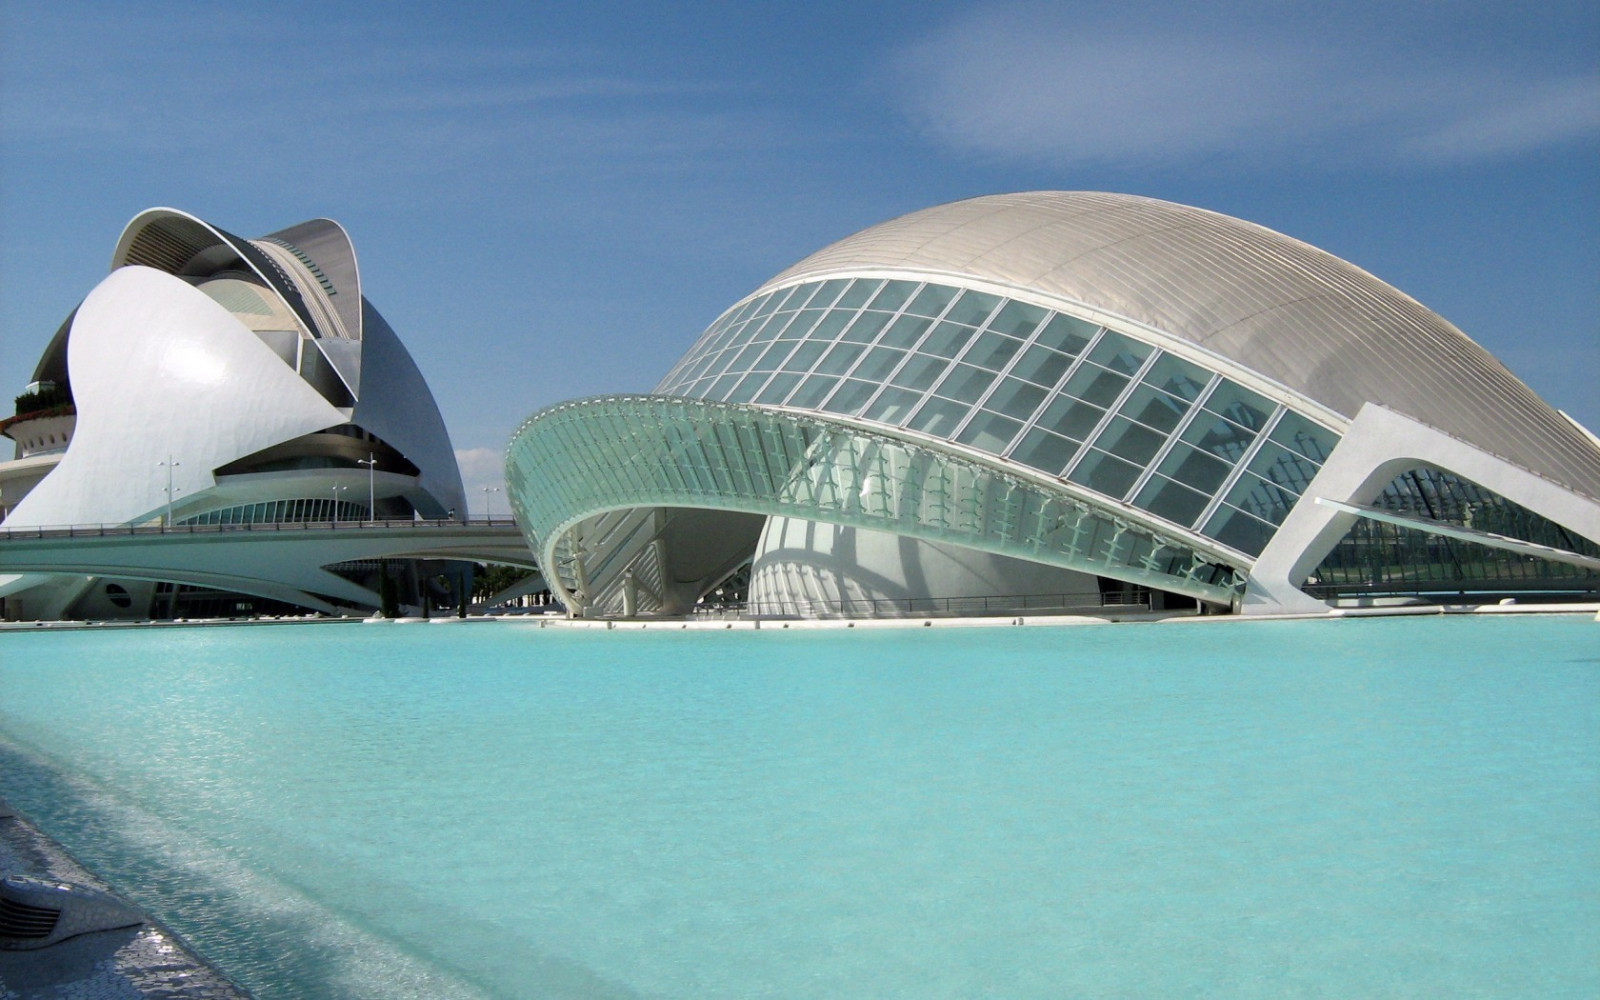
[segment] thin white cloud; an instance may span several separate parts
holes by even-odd
[[[185,21],[185,45],[165,44],[166,20],[138,10],[100,23],[28,26],[43,38],[34,48],[8,47],[0,67],[0,129],[13,149],[122,156],[134,170],[143,159],[183,150],[187,170],[240,175],[243,183],[259,183],[293,161],[313,171],[322,189],[366,188],[375,172],[435,177],[455,184],[483,172],[482,183],[509,183],[554,173],[588,177],[597,169],[666,169],[714,165],[731,148],[774,147],[783,141],[757,116],[728,108],[724,84],[706,80],[667,78],[637,72],[617,54],[526,45],[514,38],[472,46],[442,42],[429,46],[336,33],[300,44],[239,44],[243,29],[226,18],[198,17]],[[257,14],[247,34],[280,41],[295,36],[293,22]],[[70,62],[59,55],[77,44],[97,53],[94,61]]]
[[[1405,151],[1425,160],[1464,160],[1520,152],[1600,133],[1600,75],[1529,83],[1454,120],[1417,137],[1404,147]]]
[[[1370,162],[1462,162],[1514,154],[1600,133],[1600,78],[1592,74],[1514,73],[1470,61],[1386,48],[1379,39],[1310,37],[1286,30],[1243,25],[1232,30],[1134,17],[1114,24],[1072,22],[1046,8],[1007,6],[970,13],[903,47],[892,59],[895,92],[904,111],[935,140],[959,150],[997,159],[1058,163],[1143,164],[1202,158],[1315,157]]]

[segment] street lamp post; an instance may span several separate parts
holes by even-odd
[[[501,492],[499,487],[486,486],[481,488],[485,494],[486,519],[492,522],[492,499],[491,494]]]
[[[369,458],[365,460],[358,460],[358,464],[367,466],[369,470],[369,519],[375,521],[376,517],[375,500],[375,455],[369,451]]]
[[[339,522],[337,505],[340,491],[348,490],[348,486],[335,485],[331,487],[332,497],[332,506],[330,514],[331,520],[335,525]]]
[[[165,527],[170,528],[172,524],[172,516],[174,493],[173,470],[181,463],[175,462],[170,453],[165,462],[158,462],[158,468],[165,467],[167,472],[166,501],[166,510]]]

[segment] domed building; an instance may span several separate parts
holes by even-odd
[[[768,281],[720,315],[649,394],[564,402],[533,415],[511,440],[506,464],[513,504],[557,594],[575,615],[679,615],[721,592],[757,615],[838,616],[1035,613],[1120,603],[1266,613],[1321,611],[1342,603],[1594,598],[1600,574],[1600,445],[1446,320],[1350,263],[1266,228],[1198,208],[1113,193],[1039,192],[978,198],[927,209],[867,229],[811,255]]]
[[[132,219],[117,242],[109,276],[93,289],[51,339],[3,432],[16,442],[15,458],[0,465],[0,527],[9,529],[74,525],[207,525],[457,517],[467,510],[453,449],[428,386],[392,329],[362,293],[354,248],[339,224],[321,218],[248,241],[180,211],[155,208]],[[0,574],[0,591],[9,617],[44,618],[182,615],[186,603],[214,602],[225,593],[148,578],[123,580],[68,575]],[[377,605],[376,565],[301,566],[267,560],[251,569],[256,595],[276,594],[276,604],[327,610]]]

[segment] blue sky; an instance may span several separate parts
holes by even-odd
[[[173,205],[248,237],[321,215],[342,221],[356,242],[365,291],[400,334],[434,389],[479,508],[509,434],[535,409],[574,395],[648,389],[720,310],[793,261],[860,228],[924,206],[980,194],[1027,189],[1110,189],[1199,205],[1264,224],[1351,260],[1435,309],[1498,356],[1553,405],[1600,429],[1600,13],[1592,3],[1022,3],[654,3],[221,5],[0,2],[0,379],[19,393],[50,334],[102,276],[121,226],[147,206]]]

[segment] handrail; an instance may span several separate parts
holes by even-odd
[[[1126,610],[1150,610],[1150,594],[1147,588],[1135,588],[1131,594],[1098,591],[1056,594],[1002,595],[963,597],[849,598],[833,600],[794,601],[734,601],[697,605],[693,612],[696,617],[796,617],[807,619],[826,617],[882,617],[884,612],[896,612],[909,616],[958,616],[1030,613],[1062,613],[1118,608]]]
[[[515,519],[507,516],[464,519],[412,519],[404,520],[264,522],[225,524],[80,524],[9,527],[0,522],[0,542],[11,540],[80,537],[114,537],[219,534],[243,531],[254,532],[368,530],[392,530],[396,529],[443,530],[453,529],[482,530],[518,527]]]

